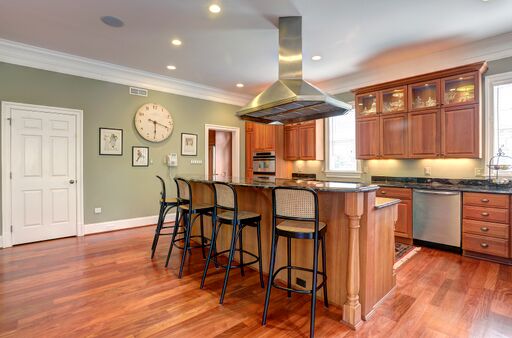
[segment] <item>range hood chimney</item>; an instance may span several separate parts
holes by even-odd
[[[256,122],[278,124],[286,124],[318,119],[344,114],[353,107],[328,95],[309,83],[303,80],[302,69],[302,16],[279,17],[279,80],[253,99],[236,114],[242,119]]]

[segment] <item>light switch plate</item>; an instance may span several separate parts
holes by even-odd
[[[190,163],[194,165],[199,165],[203,163],[203,161],[199,159],[194,159],[196,160],[190,160]]]
[[[100,214],[102,212],[102,208],[98,207],[94,208],[94,213],[96,214]]]
[[[426,176],[430,176],[431,174],[431,167],[424,167],[424,175]]]

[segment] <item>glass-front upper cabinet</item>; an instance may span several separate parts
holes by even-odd
[[[356,95],[356,111],[357,115],[361,117],[368,116],[377,115],[379,107],[378,102],[378,97],[376,92],[371,92],[373,93],[368,93],[364,94]]]
[[[405,86],[384,90],[380,92],[381,111],[385,114],[390,113],[402,113],[407,111],[407,87]]]
[[[476,72],[467,74],[450,77],[442,79],[442,85],[443,105],[448,106],[470,104],[478,103],[478,78]]]
[[[417,83],[408,86],[409,95],[408,99],[409,105],[409,110],[416,110],[429,109],[436,108],[440,106],[440,80],[433,80],[433,81]]]

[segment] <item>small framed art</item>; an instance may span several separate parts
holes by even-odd
[[[105,155],[122,156],[123,152],[123,129],[107,128],[99,128],[99,155]]]
[[[132,166],[135,167],[148,167],[149,165],[149,147],[136,146],[132,146]]]
[[[197,141],[198,135],[196,134],[182,133],[181,136],[182,136],[181,141],[181,155],[188,156],[197,156]]]

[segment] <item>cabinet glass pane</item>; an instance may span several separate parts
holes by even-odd
[[[456,78],[445,80],[444,85],[444,98],[445,104],[456,104],[460,103],[473,102],[475,98],[475,78],[472,74],[467,76],[463,76]]]
[[[412,109],[419,109],[423,108],[434,107],[438,105],[438,99],[437,94],[438,92],[437,83],[425,83],[420,85],[416,85],[412,87]]]
[[[377,99],[376,95],[372,94],[368,94],[370,95],[363,95],[358,97],[357,100],[357,110],[359,114],[366,115],[375,114],[377,111]]]
[[[400,112],[405,110],[405,97],[406,93],[404,88],[383,92],[382,95],[382,112],[385,113],[396,112]]]

